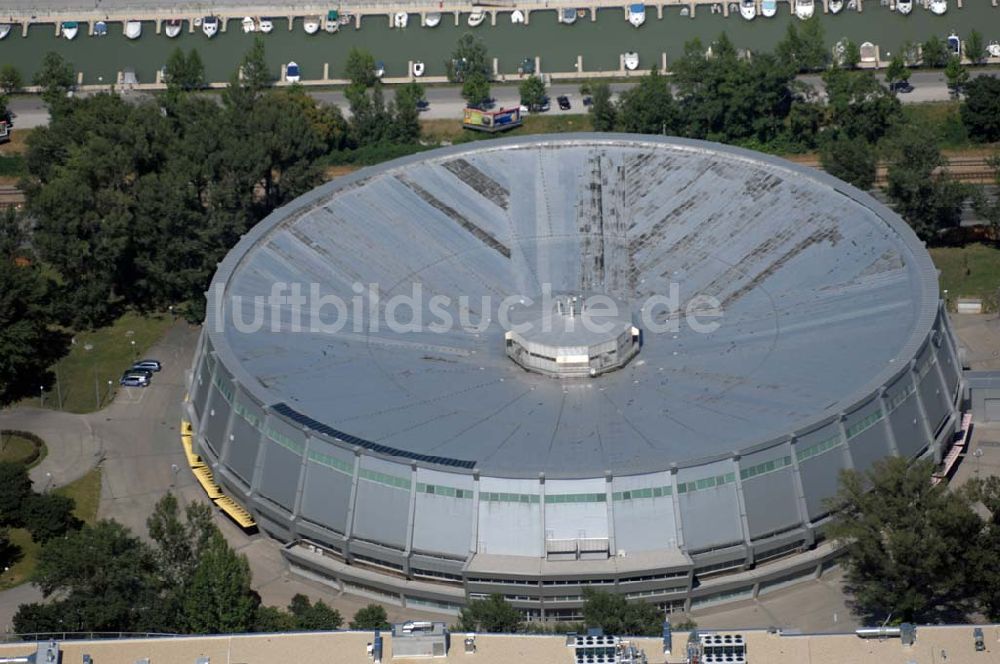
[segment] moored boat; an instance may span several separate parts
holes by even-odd
[[[574,23],[577,19],[577,14],[575,10],[571,8],[563,8],[559,14],[559,22],[565,24],[570,25]]]
[[[256,31],[257,27],[256,23],[252,17],[247,16],[242,19],[241,25],[244,33],[251,33]]]
[[[756,15],[756,0],[741,0],[739,7],[740,15],[747,20],[753,20]]]
[[[832,14],[838,14],[843,8],[844,4],[843,0],[829,0],[828,5],[829,12]]]
[[[166,23],[164,30],[165,33],[168,38],[176,38],[181,33],[182,27],[182,19],[168,19]]]
[[[106,21],[97,21],[94,25],[93,36],[98,37],[106,36],[108,32],[108,27]]]
[[[625,68],[629,71],[633,71],[637,69],[639,64],[639,57],[637,52],[627,52],[623,54],[623,60]]]
[[[340,25],[340,16],[338,10],[329,10],[325,22],[325,31],[332,34],[338,32]]]
[[[424,75],[425,69],[425,64],[421,61],[417,61],[413,63],[413,75],[416,77],[420,77]]]
[[[947,0],[930,0],[929,8],[932,13],[936,15],[942,15],[946,13],[947,9]]]
[[[645,21],[645,5],[641,3],[630,4],[628,8],[627,20],[630,24],[637,28],[641,26]]]
[[[258,30],[264,34],[269,34],[273,29],[273,23],[271,19],[266,17],[262,17],[259,19]]]
[[[205,16],[202,21],[202,30],[206,37],[211,39],[218,33],[220,25],[220,19],[216,16]]]
[[[795,16],[801,20],[806,20],[810,18],[814,15],[815,5],[815,0],[795,0]]]
[[[480,10],[477,10],[469,15],[467,23],[471,27],[476,27],[482,24],[485,19],[486,13]]]
[[[949,51],[952,55],[959,56],[961,55],[961,40],[956,32],[952,32],[947,38],[947,46]]]
[[[300,69],[296,62],[292,61],[287,64],[285,79],[291,83],[298,83],[300,80]]]
[[[136,20],[130,20],[125,23],[123,31],[124,36],[128,39],[133,40],[137,39],[141,36],[142,28],[141,22]]]
[[[320,16],[306,16],[303,21],[303,29],[308,34],[315,34],[319,31],[320,25]]]
[[[441,18],[441,12],[430,12],[425,15],[423,23],[424,27],[432,28],[436,27],[440,24]]]
[[[761,15],[766,18],[771,18],[775,16],[777,12],[777,0],[761,0]]]
[[[911,13],[913,8],[913,0],[896,0],[896,9],[899,13],[903,15],[907,15]]]
[[[520,10],[514,10],[510,16],[512,24],[521,24],[525,23],[525,17],[524,13]]]
[[[78,21],[64,21],[61,25],[61,35],[68,40],[72,40],[77,36],[79,29]]]

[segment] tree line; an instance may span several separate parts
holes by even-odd
[[[143,632],[201,634],[340,629],[344,621],[339,612],[320,600],[314,603],[304,595],[296,594],[286,609],[264,605],[251,586],[251,571],[246,557],[233,551],[213,522],[211,507],[202,503],[190,503],[182,509],[174,495],[168,493],[158,502],[147,520],[149,544],[115,521],[106,520],[64,531],[58,539],[47,539],[40,553],[34,579],[46,601],[22,604],[13,618],[14,632],[25,635],[60,632]],[[357,611],[350,625],[352,629],[387,628],[385,608],[372,604]]]

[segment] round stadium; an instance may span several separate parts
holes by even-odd
[[[824,572],[838,553],[823,533],[841,469],[865,470],[887,455],[941,459],[954,434],[962,378],[954,338],[939,298],[937,274],[923,246],[899,217],[867,194],[820,172],[747,150],[681,139],[611,134],[573,134],[483,141],[426,152],[341,177],[281,208],[247,234],[220,265],[208,295],[208,311],[192,370],[186,407],[196,448],[223,493],[248,511],[262,530],[286,543],[284,554],[296,570],[354,593],[428,610],[455,611],[469,600],[499,592],[532,619],[569,620],[579,618],[584,587],[610,590],[675,611],[751,597]]]

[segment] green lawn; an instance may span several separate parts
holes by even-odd
[[[91,332],[78,333],[68,355],[59,361],[53,369],[59,382],[44,394],[44,406],[78,413],[86,413],[98,410],[106,404],[118,386],[117,382],[123,371],[130,367],[135,359],[144,357],[150,347],[160,339],[173,321],[169,315],[152,315],[144,316],[131,312],[125,314],[111,325]],[[25,405],[38,405],[42,402],[37,396],[24,401]]]
[[[10,540],[20,551],[17,557],[7,572],[3,572],[0,578],[0,591],[8,589],[28,581],[36,568],[38,554],[41,547],[33,541],[29,532],[23,528],[13,528],[8,530]]]
[[[91,525],[96,522],[101,493],[101,470],[98,466],[76,481],[54,490],[53,493],[67,496],[73,499],[76,505],[74,513],[81,521]]]
[[[24,463],[34,455],[36,443],[26,438],[11,432],[0,431],[0,462]],[[46,457],[47,447],[42,443],[39,455],[27,467],[33,467]]]
[[[938,247],[929,249],[932,258],[940,273],[940,287],[949,291],[948,296],[952,308],[958,297],[982,297],[986,309],[992,311],[997,310],[997,298],[1000,287],[1000,249],[979,243],[960,247]]]

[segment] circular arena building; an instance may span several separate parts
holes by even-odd
[[[208,297],[208,312],[191,373],[187,405],[195,447],[225,494],[247,509],[265,532],[288,543],[283,552],[296,569],[351,592],[422,609],[454,612],[468,600],[499,592],[532,619],[576,620],[586,587],[615,591],[676,611],[750,597],[824,572],[837,552],[822,534],[841,469],[865,470],[887,455],[941,459],[953,440],[962,378],[954,337],[939,298],[937,275],[926,251],[902,219],[868,195],[822,173],[757,153],[711,143],[632,135],[572,134],[484,141],[427,152],[341,177],[277,211],[247,234],[220,265]]]

